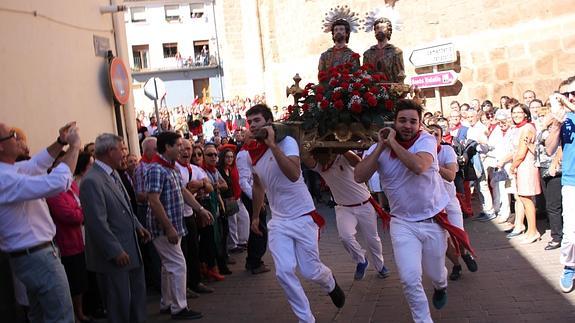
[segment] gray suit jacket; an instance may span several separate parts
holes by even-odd
[[[129,270],[139,267],[143,264],[138,242],[136,229],[142,227],[133,212],[132,208],[113,178],[104,171],[98,164],[94,164],[82,180],[80,187],[80,196],[85,222],[85,252],[87,269],[99,273],[109,273],[117,271]],[[124,251],[130,256],[130,264],[124,267],[118,267],[113,259]]]

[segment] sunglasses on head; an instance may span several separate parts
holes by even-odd
[[[569,92],[564,92],[560,94],[564,96],[566,97],[569,97],[571,94],[571,96],[575,96],[575,91],[571,91]]]
[[[3,142],[8,140],[12,138],[16,139],[17,141],[18,137],[18,136],[16,132],[17,131],[11,130],[8,136],[0,138],[0,142]]]

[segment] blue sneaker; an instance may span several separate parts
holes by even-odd
[[[357,280],[362,280],[365,276],[368,265],[368,261],[366,258],[364,263],[358,263],[356,267],[356,270],[354,275],[354,279]]]
[[[573,289],[575,274],[575,268],[573,267],[568,267],[566,266],[560,279],[560,285],[562,292],[567,293],[571,292]]]
[[[383,279],[388,277],[389,275],[390,277],[390,272],[384,265],[381,270],[378,273],[378,277]]]
[[[446,288],[441,288],[443,289],[435,289],[433,295],[432,302],[435,308],[439,310],[445,306],[447,302],[447,297]]]
[[[492,213],[481,212],[480,215],[476,220],[482,222],[487,222],[492,220],[496,218],[497,217],[496,214]]]

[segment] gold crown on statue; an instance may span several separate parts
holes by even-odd
[[[331,33],[333,24],[339,21],[344,21],[348,23],[352,32],[356,33],[360,27],[361,21],[358,14],[351,11],[347,5],[345,6],[338,6],[334,8],[330,9],[330,11],[326,13],[323,22],[323,28],[325,33]]]
[[[364,28],[367,33],[373,31],[375,24],[382,19],[386,19],[390,21],[392,25],[392,30],[401,30],[403,24],[398,14],[393,8],[389,7],[384,7],[386,8],[382,10],[378,8],[374,10],[367,13],[364,22]]]

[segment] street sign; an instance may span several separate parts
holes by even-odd
[[[415,85],[422,89],[427,88],[450,86],[456,83],[458,76],[458,74],[452,70],[447,70],[449,71],[444,71],[426,74],[422,74],[410,77],[411,85]]]
[[[436,65],[450,63],[455,62],[457,59],[456,51],[453,43],[448,43],[444,44],[441,44],[425,47],[420,48],[413,50],[408,60],[417,68]]]
[[[166,94],[166,90],[164,82],[159,78],[157,77],[153,77],[155,78],[150,78],[145,84],[143,88],[144,90],[144,94],[149,98],[152,100],[158,100],[163,98]]]
[[[122,60],[118,58],[113,58],[110,63],[109,70],[109,80],[110,84],[114,97],[115,101],[123,105],[127,103],[130,95],[130,84],[126,67]]]

